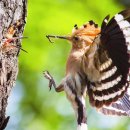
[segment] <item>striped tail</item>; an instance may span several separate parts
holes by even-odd
[[[126,116],[130,117],[130,93],[126,92],[122,98],[115,102],[114,102],[109,106],[103,106],[102,108],[98,109],[97,110],[102,113],[106,115],[113,115],[122,116]],[[129,88],[128,91],[130,92]]]

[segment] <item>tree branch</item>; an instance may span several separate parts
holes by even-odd
[[[11,90],[16,80],[18,72],[18,55],[20,51],[21,47],[21,37],[20,39],[18,38],[22,36],[26,19],[27,5],[27,0],[1,0],[0,3],[0,130],[4,130],[8,122],[9,118],[9,116],[6,117],[6,113],[7,101]]]

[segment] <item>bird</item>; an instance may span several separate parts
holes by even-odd
[[[56,92],[60,92],[65,91],[67,98],[70,102],[76,114],[77,126],[77,130],[88,130],[85,99],[88,97],[90,105],[95,108],[97,111],[102,113],[106,115],[130,116],[130,56],[130,9],[127,9],[120,12],[115,15],[110,19],[110,15],[108,15],[104,18],[100,27],[92,20],[84,24],[79,28],[76,23],[72,31],[72,34],[64,36],[48,35],[46,36],[52,43],[51,38],[63,39],[68,40],[71,44],[71,49],[67,60],[65,77],[64,77],[59,85],[56,85],[54,79],[48,71],[43,72],[45,78],[49,80],[49,88],[54,87]]]

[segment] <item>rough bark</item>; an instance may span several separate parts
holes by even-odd
[[[12,40],[11,42],[7,40],[15,37],[21,37],[23,33],[25,23],[26,13],[27,0],[0,0],[0,130],[6,129],[5,128],[9,120],[9,116],[6,116],[6,113],[7,101],[12,88],[14,85],[18,72],[18,55],[20,51],[21,44],[21,40],[19,39]],[[13,30],[15,30],[14,32],[10,32]],[[6,41],[7,43],[4,42]]]

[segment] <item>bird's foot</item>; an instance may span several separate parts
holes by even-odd
[[[45,78],[49,80],[49,87],[50,91],[53,85],[54,88],[56,88],[56,84],[53,78],[48,71],[44,71],[43,74]]]

